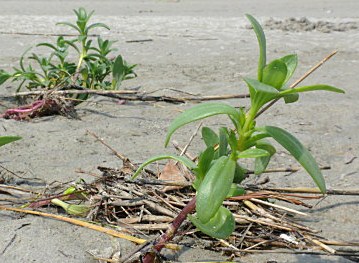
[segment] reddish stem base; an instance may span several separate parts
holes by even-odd
[[[172,240],[176,234],[179,228],[186,218],[188,214],[192,213],[195,209],[196,205],[196,197],[194,197],[183,209],[173,221],[165,233],[160,236],[156,239],[152,248],[152,251],[146,253],[144,256],[142,260],[143,263],[153,263],[155,262],[156,254],[160,252],[165,246],[168,242]]]

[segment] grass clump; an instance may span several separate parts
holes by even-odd
[[[24,88],[28,90],[40,89],[43,90],[50,90],[55,88],[72,87],[80,87],[83,89],[114,90],[119,89],[122,81],[136,77],[134,70],[135,65],[128,64],[120,55],[110,57],[116,49],[112,45],[116,42],[97,36],[97,41],[93,41],[91,32],[98,27],[107,30],[111,30],[105,23],[89,23],[94,11],[88,13],[83,7],[73,11],[76,15],[76,23],[64,22],[60,22],[56,25],[64,26],[76,31],[77,34],[72,40],[60,35],[54,43],[45,42],[37,44],[36,47],[47,47],[51,52],[45,57],[34,52],[28,55],[32,47],[26,50],[20,59],[18,67],[14,67],[12,72],[8,72],[4,70],[0,70],[0,85],[9,80],[19,83],[17,88],[17,92]],[[72,52],[78,56],[76,61],[72,59]],[[108,78],[111,74],[113,79]]]

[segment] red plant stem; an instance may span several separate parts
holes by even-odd
[[[36,101],[30,105],[24,106],[17,108],[13,109],[9,109],[5,112],[9,114],[20,113],[28,113],[36,110],[41,107],[45,104],[45,100],[40,100]]]
[[[156,253],[161,251],[162,248],[164,248],[165,244],[173,239],[182,223],[186,219],[187,215],[193,212],[196,206],[196,197],[193,197],[190,201],[183,209],[173,221],[165,233],[158,237],[154,243],[153,248],[152,246],[152,251],[146,253],[143,258],[142,262],[145,263],[151,263],[155,262]]]

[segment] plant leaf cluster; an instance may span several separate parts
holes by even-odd
[[[287,84],[297,67],[297,55],[291,54],[274,60],[267,63],[266,48],[266,39],[262,28],[256,19],[251,15],[247,15],[258,40],[260,52],[258,66],[257,78],[243,78],[249,89],[251,104],[248,110],[241,108],[236,108],[224,103],[203,103],[186,110],[173,120],[168,130],[164,145],[167,145],[174,132],[181,127],[187,124],[216,115],[227,115],[234,125],[230,128],[226,127],[220,128],[218,133],[207,127],[202,127],[202,138],[206,146],[205,150],[200,155],[196,164],[185,157],[166,155],[152,158],[142,164],[133,176],[134,179],[145,166],[152,162],[162,159],[170,158],[181,162],[189,168],[196,175],[193,185],[196,191],[196,214],[188,217],[196,227],[207,235],[217,238],[227,238],[233,231],[235,226],[233,215],[227,208],[223,206],[223,202],[226,198],[237,195],[243,195],[245,191],[240,184],[246,177],[246,167],[242,164],[241,159],[253,159],[256,174],[261,174],[266,168],[272,156],[276,153],[276,149],[267,139],[272,138],[289,152],[303,167],[311,177],[322,193],[326,193],[326,185],[322,174],[316,162],[310,152],[303,146],[301,142],[287,131],[281,128],[273,126],[257,127],[255,119],[259,111],[268,103],[283,98],[286,103],[292,103],[298,100],[299,93],[320,90],[344,93],[343,90],[330,86],[321,84],[292,88],[288,88]]]
[[[28,90],[37,89],[50,89],[61,86],[65,87],[74,85],[87,89],[91,89],[112,90],[119,89],[122,81],[136,77],[134,70],[135,65],[128,64],[120,55],[111,59],[110,55],[117,50],[112,46],[115,42],[98,36],[95,44],[90,34],[94,29],[99,28],[111,30],[105,23],[89,23],[94,11],[88,13],[84,8],[80,8],[74,11],[77,18],[75,24],[67,22],[59,22],[57,25],[69,27],[70,29],[75,30],[78,35],[72,39],[67,39],[63,36],[59,36],[55,43],[40,43],[35,47],[44,47],[50,50],[49,56],[42,56],[35,53],[28,54],[32,48],[27,49],[20,58],[19,67],[14,67],[14,72],[10,73],[0,69],[0,85],[9,80],[20,82],[16,92],[21,90],[24,85]],[[73,54],[77,55],[77,62],[72,60]],[[112,75],[112,81],[107,77]]]

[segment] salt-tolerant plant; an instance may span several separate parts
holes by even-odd
[[[149,159],[141,165],[133,176],[133,179],[137,177],[145,166],[153,162],[164,159],[173,159],[182,163],[190,169],[195,175],[193,186],[196,191],[195,215],[188,215],[189,220],[200,230],[207,235],[217,238],[226,238],[235,230],[235,220],[230,210],[223,206],[223,201],[228,197],[245,194],[240,184],[246,177],[246,168],[243,163],[242,159],[254,159],[255,174],[259,175],[265,170],[271,158],[276,153],[276,148],[266,139],[271,138],[275,140],[289,152],[303,167],[311,177],[322,193],[326,193],[326,185],[322,174],[316,162],[310,152],[292,135],[287,131],[281,128],[273,126],[257,126],[255,119],[268,104],[276,100],[283,98],[286,103],[292,103],[298,100],[299,93],[320,90],[344,93],[341,89],[322,84],[289,88],[287,84],[297,67],[297,56],[293,54],[276,59],[267,63],[266,54],[266,39],[262,28],[256,19],[250,15],[247,15],[257,37],[260,51],[258,65],[257,78],[243,78],[250,92],[250,107],[246,110],[242,108],[236,108],[224,103],[203,103],[186,110],[173,120],[169,128],[164,144],[167,146],[173,133],[178,129],[187,124],[216,115],[227,115],[234,126],[220,128],[218,133],[207,127],[202,128],[202,138],[206,146],[205,150],[200,154],[197,163],[183,156],[169,155],[162,155]]]
[[[77,19],[75,23],[63,22],[56,23],[57,25],[66,26],[75,31],[79,35],[72,39],[67,39],[63,36],[58,37],[56,43],[40,43],[35,47],[45,47],[50,49],[51,53],[47,56],[43,56],[33,53],[27,57],[31,48],[26,50],[20,59],[19,67],[14,67],[14,72],[10,73],[0,69],[0,85],[10,79],[20,83],[16,91],[20,91],[23,86],[30,90],[35,89],[51,89],[57,87],[78,86],[88,89],[118,89],[122,81],[136,77],[134,70],[135,65],[130,65],[123,59],[121,55],[111,58],[110,55],[117,49],[113,48],[114,41],[105,40],[99,36],[96,45],[90,35],[93,29],[100,28],[111,30],[105,23],[89,23],[94,11],[88,13],[84,8],[80,8],[74,11]],[[71,52],[78,55],[77,62],[71,60]],[[106,78],[112,74],[112,80]]]

